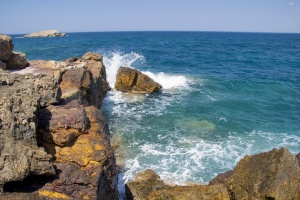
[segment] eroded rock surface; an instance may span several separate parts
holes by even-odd
[[[163,87],[158,83],[154,81],[148,76],[136,70],[129,67],[120,67],[117,74],[115,86],[113,87],[118,90],[123,92],[142,93],[150,93],[158,91]]]

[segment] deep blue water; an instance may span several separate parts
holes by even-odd
[[[247,154],[253,154],[284,146],[294,153],[300,153],[300,34],[250,33],[204,32],[106,32],[102,33],[69,33],[67,37],[55,38],[22,38],[18,35],[13,36],[15,50],[25,52],[28,59],[62,60],[74,56],[82,56],[87,50],[103,54],[109,80],[112,87],[114,82],[114,76],[119,66],[131,66],[148,74],[164,86],[162,93],[149,95],[123,95],[117,92],[111,92],[103,103],[102,109],[108,121],[112,135],[112,142],[121,145],[117,151],[118,162],[124,167],[124,172],[120,177],[126,181],[131,180],[136,172],[149,168],[153,169],[165,180],[181,184],[192,182],[200,183],[207,182],[217,174],[233,168],[239,160]]]

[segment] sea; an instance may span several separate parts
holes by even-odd
[[[277,148],[286,147],[294,154],[300,153],[300,34],[274,33],[201,32],[94,32],[92,33],[67,33],[67,37],[47,38],[24,38],[20,35],[13,35],[14,50],[24,52],[29,60],[39,59],[60,61],[73,56],[81,57],[84,53],[90,51],[102,54],[106,68],[109,84],[113,88],[117,71],[120,66],[129,66],[146,74],[162,85],[161,92],[150,94],[126,94],[113,90],[108,93],[101,108],[109,125],[112,144],[117,145],[116,154],[117,162],[120,167],[119,182],[120,194],[124,196],[124,183],[133,180],[136,173],[151,168],[166,182],[182,185],[193,184],[206,184],[219,173],[233,169],[245,155],[251,155]]]

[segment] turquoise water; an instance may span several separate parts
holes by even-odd
[[[164,180],[179,184],[194,183],[206,183],[219,173],[233,168],[239,160],[247,154],[253,154],[284,146],[294,153],[300,153],[300,34],[238,33],[206,32],[110,32],[106,33],[70,33],[67,37],[59,38],[21,38],[16,35],[13,39],[16,51],[26,52],[28,59],[62,60],[69,57],[81,56],[88,51],[103,53],[109,82],[113,86],[117,69],[121,66],[130,66],[146,73],[164,86],[161,93],[146,95],[123,95],[115,90],[109,93],[103,104],[102,109],[108,121],[112,137],[112,141],[120,146],[117,152],[118,161],[124,168],[124,172],[120,176],[121,182],[131,180],[137,172],[150,168],[154,169]]]

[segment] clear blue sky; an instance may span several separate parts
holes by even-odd
[[[84,0],[1,0],[0,7],[0,32],[5,34],[26,33],[50,29],[56,29],[62,32],[116,31],[180,30],[185,31],[232,31],[255,32],[285,32],[300,33],[300,0],[191,0]]]

